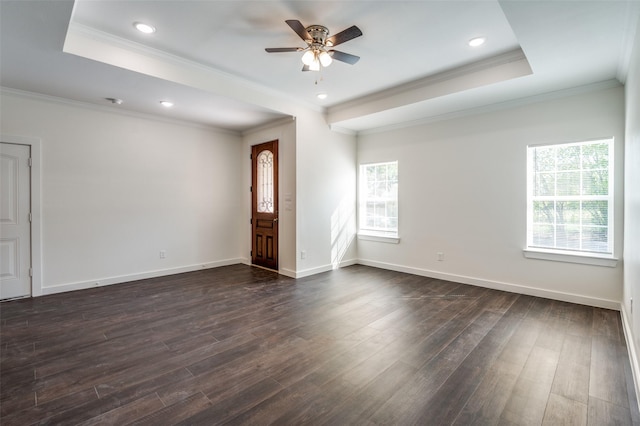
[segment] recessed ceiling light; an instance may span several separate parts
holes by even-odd
[[[477,38],[473,38],[468,42],[469,46],[473,47],[477,47],[485,43],[486,41],[486,37],[475,37]]]
[[[322,100],[326,99],[328,95],[326,94],[328,93],[319,93],[315,96],[317,96],[317,98]]]
[[[169,101],[168,101],[164,100],[166,101],[160,101],[160,104],[163,106],[168,108],[173,106],[174,105],[173,102]]]
[[[156,28],[153,26],[145,23],[139,22],[134,22],[133,26],[139,31],[146,34],[150,34],[155,32]]]

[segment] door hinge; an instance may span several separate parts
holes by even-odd
[[[29,276],[32,277],[33,277],[33,268],[29,268]]]
[[[252,192],[252,186],[250,186],[250,192]]]
[[[31,167],[32,167],[32,159],[30,156],[28,159],[28,166]]]
[[[250,251],[250,257],[252,257],[252,251]]]
[[[250,224],[252,224],[252,217],[250,220]]]
[[[34,215],[30,212],[28,216],[29,223],[30,222],[32,222],[33,216]]]
[[[250,159],[252,159],[252,154],[250,154]]]

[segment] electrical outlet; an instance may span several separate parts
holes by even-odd
[[[160,250],[159,255],[160,258],[162,259],[166,258],[166,250]]]
[[[306,259],[306,252],[305,250],[301,250],[300,255],[301,259]]]
[[[444,253],[442,252],[437,252],[436,255],[437,261],[444,261]]]

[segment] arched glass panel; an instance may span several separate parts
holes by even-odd
[[[260,213],[274,213],[274,188],[273,184],[274,180],[273,155],[272,151],[265,150],[260,153],[257,158],[257,211]]]

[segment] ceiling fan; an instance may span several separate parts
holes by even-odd
[[[332,49],[331,48],[362,35],[361,29],[354,25],[330,37],[329,36],[329,31],[326,27],[319,25],[312,25],[305,27],[299,20],[286,20],[285,21],[308,46],[304,48],[299,47],[283,48],[265,48],[266,52],[272,53],[291,52],[305,52],[302,57],[303,66],[302,71],[319,71],[321,66],[325,67],[329,66],[333,59],[353,65],[361,58],[360,57]]]

